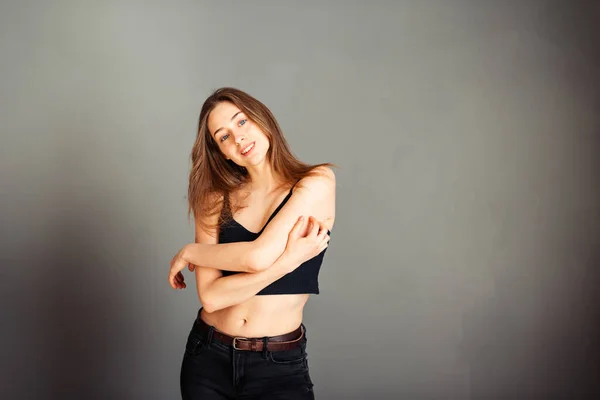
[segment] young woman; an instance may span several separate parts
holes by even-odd
[[[169,282],[175,290],[187,287],[181,271],[186,267],[195,272],[197,289],[201,307],[188,336],[181,368],[181,390],[183,399],[314,399],[313,385],[309,373],[306,349],[307,339],[302,310],[311,294],[319,294],[318,276],[335,217],[335,177],[329,164],[307,165],[294,157],[275,118],[267,107],[249,94],[234,88],[221,88],[208,97],[200,112],[198,135],[192,151],[192,167],[189,179],[189,212],[193,214],[196,228],[195,243],[186,245],[176,254],[171,263]]]

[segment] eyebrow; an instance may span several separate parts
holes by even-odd
[[[236,112],[231,118],[230,121],[233,121],[238,114],[242,113],[242,111],[240,111]],[[222,129],[225,129],[222,127],[220,128],[219,128],[213,133],[213,137],[216,137],[217,132]]]

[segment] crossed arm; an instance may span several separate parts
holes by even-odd
[[[293,194],[287,203],[271,221],[256,240],[249,242],[239,242],[214,245],[215,243],[202,240],[196,243],[187,245],[182,255],[185,261],[194,265],[199,266],[231,271],[246,272],[258,272],[268,269],[281,255],[285,249],[289,233],[300,216],[318,215],[321,204],[335,201],[335,176],[329,168],[322,167],[318,169],[322,174],[305,178],[300,181],[300,187],[295,188]]]
[[[179,254],[180,264],[176,273],[181,280],[180,284],[184,287],[183,278],[179,272],[188,264],[195,266],[198,294],[203,307],[210,313],[245,301],[257,294],[262,289],[294,269],[303,262],[285,251],[288,240],[293,235],[300,235],[305,225],[299,222],[299,216],[322,215],[322,204],[326,203],[327,207],[335,203],[335,177],[329,168],[320,168],[323,173],[319,176],[310,176],[302,180],[287,203],[271,221],[260,236],[254,242],[241,242],[222,244],[218,243],[216,232],[208,234],[197,225],[195,243],[185,246]],[[242,273],[223,277],[221,270],[237,271]],[[173,287],[177,285],[172,266],[170,280]],[[330,230],[332,226],[326,221],[323,226]]]
[[[295,269],[305,261],[319,254],[327,245],[329,237],[325,225],[313,219],[311,226],[305,235],[307,219],[297,221],[289,234],[289,247],[283,253],[269,268],[255,273],[244,272],[224,277],[220,270],[204,267],[195,268],[198,294],[200,300],[205,310],[209,313],[244,302],[254,296],[261,290],[273,282]]]

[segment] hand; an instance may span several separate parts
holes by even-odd
[[[305,262],[318,255],[328,247],[330,237],[324,224],[311,216],[307,219],[306,217],[300,217],[288,235],[288,240],[284,254],[291,258],[293,266],[292,271]]]
[[[169,275],[168,279],[171,286],[175,289],[183,289],[187,286],[184,281],[184,277],[181,272],[187,265],[191,272],[193,270],[192,265],[185,261],[183,255],[187,249],[185,245],[173,258],[171,261]]]

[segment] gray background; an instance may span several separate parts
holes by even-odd
[[[309,338],[309,359],[318,399],[476,399],[589,398],[598,393],[598,308],[596,300],[600,243],[598,36],[591,28],[600,18],[598,2],[490,1],[335,1],[41,2],[3,2],[0,11],[0,145],[1,399],[177,399],[179,368],[186,336],[199,305],[194,288],[174,292],[167,283],[168,263],[176,251],[194,237],[186,218],[187,175],[199,108],[210,91],[222,85],[238,86],[264,101],[277,116],[296,154],[305,161],[338,163],[337,222],[321,274],[321,294],[308,301],[305,317]]]

